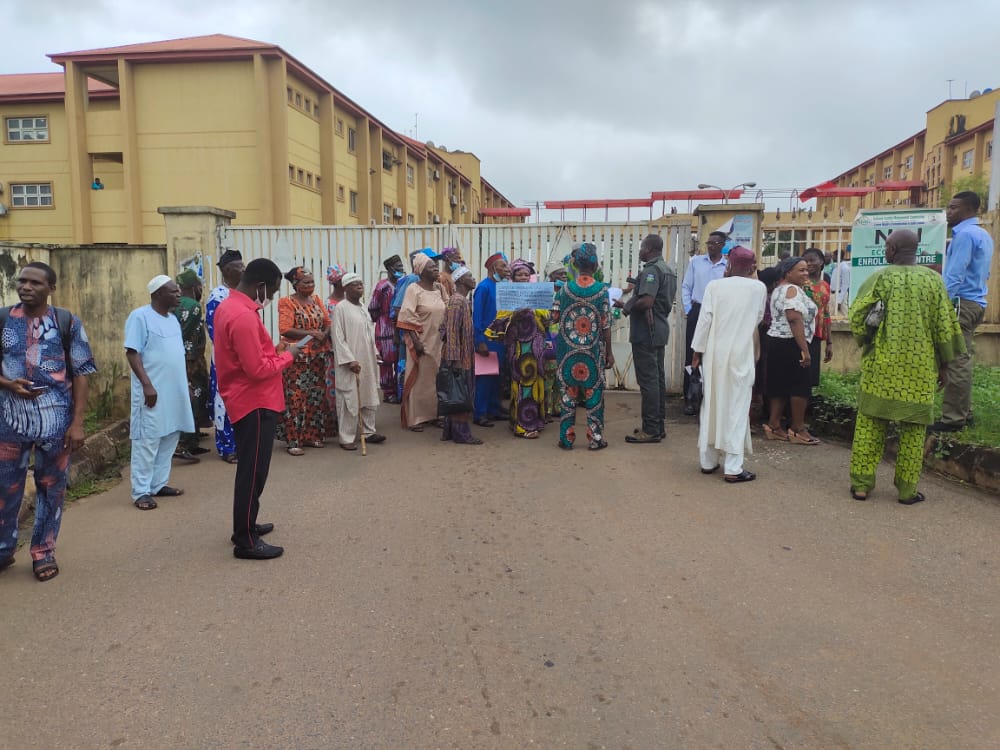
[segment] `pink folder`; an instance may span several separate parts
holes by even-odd
[[[473,355],[475,376],[499,376],[499,364],[497,352],[489,352],[486,358],[477,354]]]

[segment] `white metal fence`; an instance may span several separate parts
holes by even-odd
[[[496,252],[504,252],[510,259],[523,258],[533,262],[541,275],[549,263],[562,261],[575,242],[588,241],[597,244],[606,282],[619,288],[627,285],[626,279],[640,270],[638,255],[640,242],[649,232],[663,236],[666,260],[678,275],[678,289],[688,262],[691,237],[689,221],[565,224],[382,226],[367,227],[303,226],[232,226],[220,228],[217,254],[231,248],[241,251],[245,261],[268,256],[284,270],[302,264],[317,279],[317,294],[324,298],[328,292],[325,269],[334,262],[362,275],[368,294],[385,273],[381,262],[396,253],[408,264],[408,255],[422,248],[458,248],[478,279],[484,274],[483,261]],[[670,318],[671,338],[667,359],[667,390],[680,391],[683,376],[684,324],[678,299]],[[613,330],[614,350],[618,365],[609,377],[609,387],[636,389],[628,341],[626,318],[616,319]],[[208,289],[219,283],[216,258],[206,258],[204,265]],[[265,324],[276,335],[277,314],[273,306],[265,312]]]

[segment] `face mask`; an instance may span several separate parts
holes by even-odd
[[[499,282],[503,280],[503,278],[500,274],[494,273],[492,276],[493,280]]]
[[[392,275],[396,280],[401,279],[404,275],[405,274],[401,271],[392,271]]]
[[[557,290],[558,289],[562,288],[564,286],[564,282],[561,280],[557,280],[554,282],[554,286]]]

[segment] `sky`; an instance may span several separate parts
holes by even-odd
[[[1000,86],[1000,49],[995,36],[995,0],[967,0],[963,3],[887,0],[674,0],[657,2],[574,0],[445,1],[231,0],[162,0],[152,6],[132,0],[38,0],[15,4],[6,13],[2,73],[58,71],[46,54],[217,33],[275,43],[395,130],[452,149],[472,151],[482,160],[482,175],[518,206],[546,200],[647,197],[653,190],[690,189],[703,182],[727,188],[749,180],[768,190],[803,189],[832,177],[924,128],[925,112],[948,97],[960,98],[971,90]]]

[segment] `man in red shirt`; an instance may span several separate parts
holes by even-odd
[[[282,274],[278,266],[268,259],[257,259],[247,264],[241,282],[217,308],[214,320],[214,352],[219,391],[232,424],[236,445],[237,465],[234,490],[233,531],[234,556],[243,559],[272,559],[283,554],[283,547],[268,544],[259,538],[273,530],[273,523],[257,524],[260,497],[267,479],[277,421],[284,408],[282,371],[291,364],[300,347],[281,343],[276,348],[260,317],[260,310],[269,304],[280,287]]]

